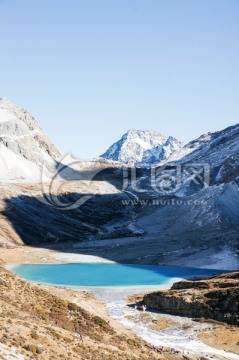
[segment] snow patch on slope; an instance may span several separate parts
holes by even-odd
[[[23,355],[17,352],[17,349],[12,347],[12,348],[9,347],[4,344],[0,343],[0,358],[4,360],[23,360],[26,358]]]
[[[30,181],[34,181],[39,180],[40,182],[41,176],[41,172],[39,167],[35,164],[29,161],[24,158],[20,157],[15,154],[4,145],[0,143],[0,181],[9,182],[14,182],[26,179]]]

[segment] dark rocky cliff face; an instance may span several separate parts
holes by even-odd
[[[232,273],[219,275],[209,279],[188,281],[182,281],[174,284],[169,291],[161,291],[148,294],[144,298],[144,304],[163,312],[178,315],[201,318],[212,319],[230,324],[239,326],[239,272],[234,272]]]

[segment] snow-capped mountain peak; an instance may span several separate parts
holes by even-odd
[[[0,180],[7,180],[18,181],[23,179],[40,180],[42,163],[48,168],[54,167],[55,161],[56,160],[61,158],[61,154],[45,134],[34,117],[26,110],[15,105],[5,98],[0,98]]]
[[[174,151],[183,145],[179,141],[171,136],[167,138],[167,137],[156,131],[131,129],[122,136],[120,140],[113,144],[101,157],[110,160],[119,161],[128,164],[153,164],[165,159]]]

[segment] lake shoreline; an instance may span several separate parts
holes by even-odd
[[[79,262],[118,263],[149,265],[171,266],[184,267],[191,267],[209,269],[215,269],[228,271],[239,270],[239,259],[232,252],[230,248],[226,247],[213,251],[209,249],[203,251],[199,254],[193,254],[189,257],[179,256],[173,262],[170,256],[166,256],[163,261],[154,262],[151,257],[147,256],[144,258],[138,258],[137,250],[137,246],[141,247],[145,240],[127,239],[127,243],[125,239],[113,239],[115,240],[99,241],[71,244],[64,244],[55,245],[51,248],[48,246],[44,248],[28,246],[18,246],[10,248],[1,248],[0,262],[7,264],[22,263],[66,263]],[[134,258],[128,257],[128,246],[134,243],[135,254],[134,252]]]
[[[128,303],[126,299],[129,295],[140,293],[146,293],[159,290],[167,290],[177,281],[181,280],[181,278],[174,278],[165,284],[157,286],[145,286],[123,287],[109,287],[105,288],[95,287],[88,287],[84,286],[80,287],[58,286],[46,284],[40,284],[40,286],[54,292],[61,292],[62,294],[66,294],[72,292],[75,300],[83,296],[87,296],[87,300],[83,304],[91,311],[104,315],[109,321],[113,323],[116,328],[120,328],[122,332],[132,331],[135,334],[134,323],[130,325],[128,320],[124,315],[121,319],[114,315],[114,305],[118,307],[118,311],[123,306],[128,310]],[[59,253],[54,250],[44,249],[37,249],[30,247],[20,247],[22,248],[9,249],[5,249],[1,255],[1,259],[4,267],[13,266],[20,262],[23,263],[53,263],[58,264],[63,262],[63,258],[67,263],[71,259],[75,261],[76,259],[75,254]],[[197,343],[206,344],[207,333],[210,332],[211,324],[206,323],[199,329],[205,329],[201,331],[202,336],[199,342],[197,338],[197,333],[193,333],[193,326],[190,337],[193,335]],[[232,357],[224,357],[220,355],[221,353],[216,350],[223,350],[223,345],[220,341],[215,349],[215,356],[209,357],[212,359],[231,359],[236,357],[232,354]],[[103,258],[97,259],[97,262],[114,263]],[[154,343],[153,339],[145,335],[144,337],[150,344]],[[77,255],[77,259],[86,260],[87,255]],[[164,315],[165,319],[172,320],[172,315]],[[94,300],[87,294],[91,294],[96,297]],[[178,320],[178,327],[182,326],[180,323],[181,319]],[[88,257],[89,262],[93,261],[91,256]],[[177,341],[174,348],[178,349]],[[205,341],[202,343],[203,335],[204,334]],[[167,342],[163,345],[168,346]],[[220,329],[225,325],[221,325]],[[152,334],[151,329],[149,334]]]

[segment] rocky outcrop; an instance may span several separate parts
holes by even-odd
[[[207,279],[199,280],[186,280],[174,284],[170,290],[166,291],[161,291],[148,294],[144,297],[144,304],[163,312],[171,314],[200,318],[213,319],[219,321],[225,322],[229,324],[239,326],[239,272],[234,272],[232,273],[224,274]]]

